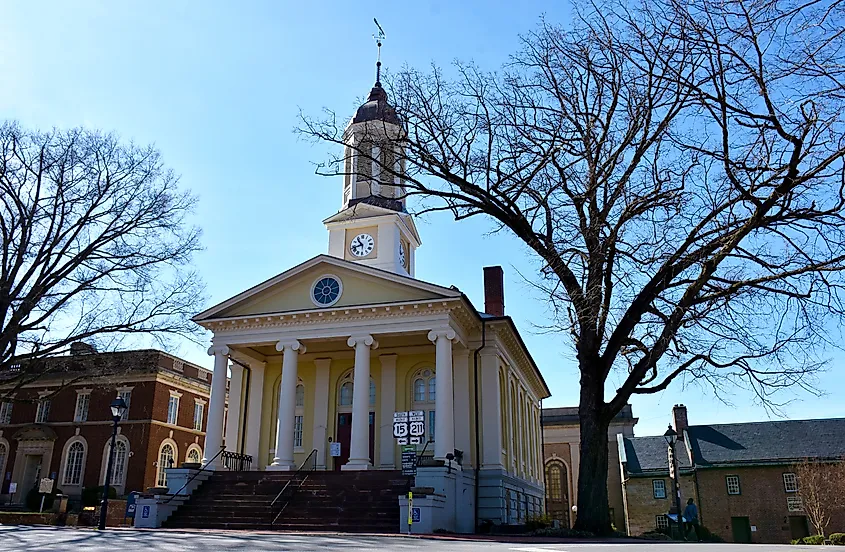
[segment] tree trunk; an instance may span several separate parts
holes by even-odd
[[[579,407],[580,429],[580,463],[579,470],[576,521],[574,526],[576,530],[588,531],[601,536],[612,534],[612,529],[609,511],[607,480],[608,474],[608,438],[609,420],[604,418],[603,386],[601,381],[592,381],[586,376],[582,376],[581,389],[581,398]]]

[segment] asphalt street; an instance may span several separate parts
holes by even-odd
[[[0,526],[0,551],[47,551],[154,552],[195,551],[212,552],[229,550],[240,551],[383,551],[423,550],[428,551],[487,552],[673,552],[689,550],[700,552],[788,551],[812,550],[816,547],[760,545],[709,544],[694,544],[655,542],[629,543],[618,542],[598,543],[502,542],[498,541],[388,536],[318,534],[312,535],[286,533],[217,531],[197,532],[167,530],[109,530],[101,532],[89,529],[19,526]]]

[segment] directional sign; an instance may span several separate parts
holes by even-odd
[[[416,475],[416,446],[403,446],[402,450],[401,459],[402,473],[409,476]]]
[[[408,417],[408,412],[394,412],[393,417],[394,421],[407,421]]]
[[[413,421],[409,423],[409,432],[410,436],[423,436],[425,433],[425,425],[424,421]]]
[[[393,434],[394,438],[403,438],[409,436],[409,426],[407,421],[394,421],[393,426]]]
[[[410,437],[409,442],[410,444],[415,445],[422,444],[422,437],[417,436],[415,437]]]
[[[400,445],[407,445],[409,441],[410,440],[406,437],[402,438],[397,438],[397,444]]]

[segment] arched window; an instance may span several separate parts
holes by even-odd
[[[76,486],[81,485],[83,462],[84,464],[85,446],[82,441],[75,441],[69,447],[67,451],[63,481],[64,485]]]
[[[426,441],[434,441],[435,437],[435,419],[436,381],[434,369],[424,368],[418,371],[412,378],[412,410],[419,410],[426,413]]]
[[[353,374],[354,372],[350,371],[342,377],[338,397],[338,402],[339,406],[351,406],[353,402],[354,387]],[[369,406],[373,408],[376,404],[376,385],[374,379],[370,376],[369,385]]]
[[[157,469],[158,469],[157,482],[157,487],[167,487],[166,478],[166,473],[165,469],[173,466],[176,455],[174,448],[170,443],[164,443],[160,450]]]
[[[7,446],[4,442],[0,442],[0,476],[4,476],[5,472],[6,461],[8,456],[8,450]]]
[[[119,487],[123,486],[126,473],[126,465],[128,456],[128,452],[126,442],[122,440],[117,440],[115,444],[114,458],[113,471],[111,479],[111,482],[114,486]]]
[[[569,488],[568,473],[566,465],[561,461],[556,459],[552,459],[545,465],[546,489],[546,500],[548,513],[551,518],[559,520],[563,527],[569,527],[569,501],[568,492]]]
[[[561,490],[562,486],[562,481],[560,465],[556,463],[550,463],[547,469],[547,499],[550,501],[560,501],[562,496]]]
[[[351,381],[349,381],[342,384],[340,391],[340,395],[339,404],[342,406],[351,406],[353,399],[353,385]]]
[[[201,463],[201,453],[200,448],[194,445],[189,448],[186,458],[187,463],[193,463],[197,464]]]
[[[425,381],[421,378],[417,378],[414,383],[414,402],[424,402],[426,399],[426,388]]]
[[[304,407],[304,398],[305,392],[303,383],[296,386],[295,399],[295,407]]]

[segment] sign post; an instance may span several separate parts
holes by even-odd
[[[39,513],[43,513],[43,509],[46,495],[52,493],[54,481],[49,478],[42,478],[39,483],[39,493],[41,493],[41,501],[40,506]]]
[[[409,491],[408,496],[408,534],[410,535],[412,531],[413,515],[412,516],[413,508],[413,492]]]

